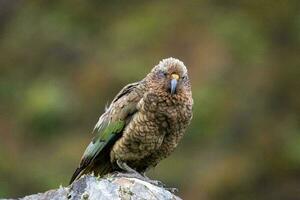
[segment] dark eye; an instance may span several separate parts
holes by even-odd
[[[162,71],[159,71],[158,73],[158,77],[161,78],[165,78],[167,75],[168,74]]]
[[[184,80],[184,81],[188,79],[188,76],[186,75],[181,78]]]

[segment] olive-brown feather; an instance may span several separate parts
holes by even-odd
[[[77,169],[72,179],[72,181],[82,175],[93,171],[101,175],[111,172],[115,170],[119,170],[118,161],[122,161],[135,170],[139,172],[145,172],[148,168],[156,166],[160,160],[170,155],[176,147],[183,136],[192,118],[192,110],[193,102],[190,81],[188,77],[187,70],[182,62],[173,58],[163,59],[142,81],[127,86],[117,95],[103,115],[100,118],[94,130],[98,132],[100,139],[102,133],[110,124],[119,120],[125,123],[123,128],[117,133],[118,137],[113,137],[106,143],[102,150],[98,152],[85,164]],[[83,158],[90,156],[84,155]]]

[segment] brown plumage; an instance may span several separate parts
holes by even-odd
[[[155,66],[152,70],[142,81],[127,85],[115,98],[109,107],[101,117],[96,125],[94,130],[97,134],[86,150],[79,166],[72,177],[71,182],[82,175],[93,171],[99,175],[103,175],[121,169],[126,170],[131,169],[141,173],[146,171],[148,168],[156,166],[160,160],[167,157],[175,149],[186,130],[192,117],[192,108],[193,102],[190,83],[186,68],[182,62],[173,58],[163,59],[157,66]]]

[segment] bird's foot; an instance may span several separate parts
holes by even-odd
[[[116,162],[120,169],[124,170],[126,173],[119,172],[114,175],[118,177],[137,178],[143,180],[144,180],[144,178],[140,173],[128,166],[125,162],[118,160]]]
[[[129,178],[133,178],[141,180],[149,183],[158,187],[164,188],[165,189],[171,192],[172,193],[177,193],[178,191],[178,189],[176,188],[170,188],[166,187],[166,185],[160,181],[156,180],[153,180],[138,173],[128,173],[116,172],[112,174],[112,177],[117,177],[121,178],[122,177]]]
[[[136,178],[149,183],[156,186],[161,187],[173,193],[178,192],[178,189],[176,188],[170,188],[166,187],[166,185],[160,181],[151,179],[148,177],[147,177],[145,172],[141,174],[142,173],[140,173],[128,166],[125,162],[118,160],[116,162],[119,167],[127,173],[118,172],[112,176],[118,177],[135,178]]]
[[[143,174],[142,174],[146,181],[156,186],[161,187],[162,187],[167,190],[171,192],[172,193],[177,193],[178,191],[178,189],[176,188],[170,188],[166,187],[166,185],[162,182],[158,180],[155,180],[151,179],[147,176],[146,175],[145,171]]]
[[[142,175],[145,181],[146,181],[152,184],[160,187],[164,187],[164,189],[166,185],[160,181],[159,180],[155,180],[151,179],[147,176],[146,175],[145,171],[143,174],[142,172]]]
[[[116,172],[112,174],[112,177],[118,177],[133,178],[142,179],[143,178],[140,174],[130,173]]]
[[[162,182],[158,180],[154,180],[149,178],[150,177],[145,176],[145,174],[143,174],[143,178],[144,178],[143,180],[150,183],[151,184],[156,186],[161,187],[171,192],[172,193],[177,193],[178,191],[178,189],[176,188],[170,188],[166,187],[166,185]]]
[[[165,189],[172,193],[178,193],[179,189],[178,191],[178,188],[170,188],[164,187],[164,189]]]
[[[123,170],[128,173],[133,174],[137,174],[141,176],[141,174],[127,165],[127,163],[120,160],[117,160],[116,162],[119,168]]]

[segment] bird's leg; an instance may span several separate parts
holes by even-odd
[[[177,193],[178,191],[178,189],[176,188],[172,188],[166,187],[166,185],[162,182],[158,180],[154,180],[149,178],[146,174],[146,172],[145,170],[142,174],[147,181],[152,184],[157,186],[162,187],[167,190],[173,193]]]
[[[169,191],[173,193],[178,192],[178,189],[176,188],[167,188],[165,184],[160,181],[156,180],[153,180],[146,176],[146,172],[145,170],[142,174],[133,169],[129,166],[128,167],[127,163],[120,160],[117,160],[116,162],[118,166],[118,167],[127,172],[128,173],[119,173],[114,176],[121,177],[132,178],[136,178],[141,180],[144,181],[149,182],[149,183],[159,187],[162,187]]]
[[[138,172],[127,165],[126,162],[120,161],[122,160],[117,160],[116,162],[118,166],[119,167],[123,170],[129,173],[136,174],[141,174],[139,173]]]
[[[117,160],[116,162],[119,168],[125,171],[127,173],[123,173],[119,172],[114,175],[114,176],[118,177],[135,178],[143,180],[145,180],[143,176],[138,172],[130,167],[124,162],[120,160]]]
[[[142,174],[133,169],[127,165],[128,164],[120,160],[117,160],[116,162],[119,167],[123,170],[127,172],[126,174],[122,173],[119,173],[119,176],[122,176],[130,178],[137,178],[141,180],[145,181],[157,186],[164,187],[164,184],[159,181],[153,180],[147,177],[144,171]]]

